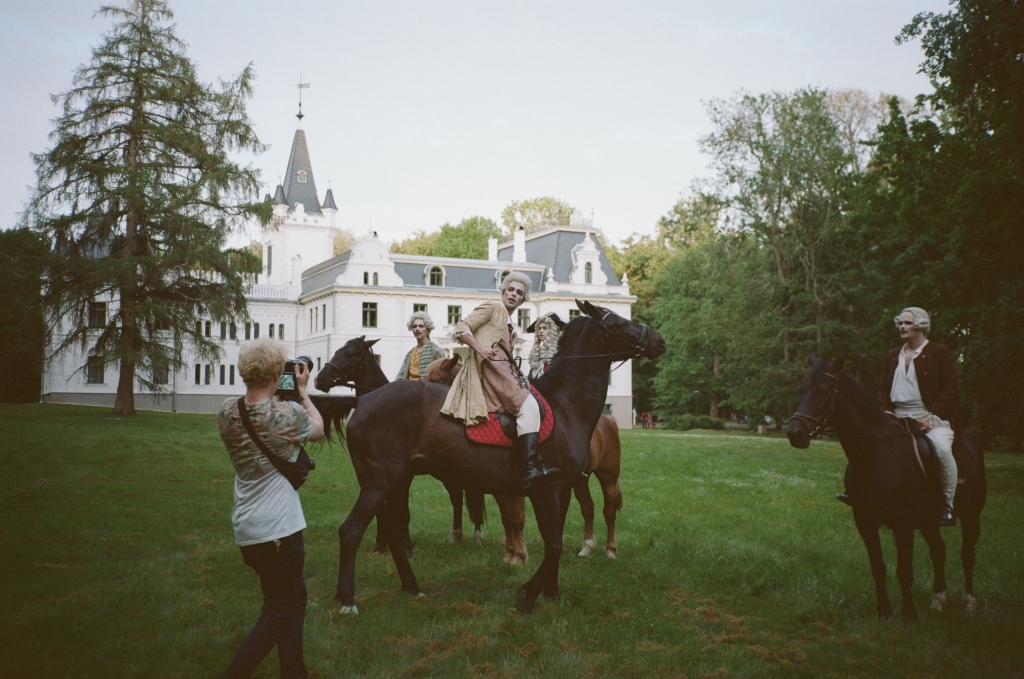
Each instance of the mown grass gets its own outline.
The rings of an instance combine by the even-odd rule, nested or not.
[[[358,493],[347,454],[336,447],[315,452],[319,467],[302,491],[306,515],[307,573],[310,597],[306,628],[306,659],[318,677],[991,677],[1024,676],[1024,457],[1001,454],[988,456],[990,492],[975,575],[980,610],[967,616],[954,604],[941,615],[928,610],[931,571],[923,541],[917,539],[915,597],[923,617],[915,624],[877,620],[866,556],[847,509],[834,501],[845,461],[836,443],[817,443],[807,451],[793,450],[783,439],[727,434],[624,431],[624,508],[619,517],[620,559],[577,559],[583,525],[574,502],[567,526],[561,602],[542,601],[532,617],[520,617],[511,610],[517,588],[537,564],[542,548],[534,525],[527,524],[531,562],[526,570],[501,563],[503,533],[492,501],[485,545],[448,543],[450,508],[440,483],[422,478],[412,486],[414,567],[429,599],[417,602],[400,592],[390,558],[371,555],[366,537],[357,563],[359,617],[341,617],[332,598],[337,570],[337,529]],[[1,405],[2,477],[0,493],[0,677],[217,677],[258,614],[260,598],[256,576],[242,564],[231,534],[232,471],[211,416],[144,413],[133,419],[112,418],[106,410],[73,406]],[[958,531],[947,530],[951,602],[962,593]],[[257,676],[278,677],[276,653],[260,669]],[[883,536],[891,575],[896,561],[890,537]],[[898,589],[890,576],[890,593],[898,603]]]

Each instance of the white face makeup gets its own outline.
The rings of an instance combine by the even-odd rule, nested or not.
[[[419,340],[427,336],[427,329],[423,320],[419,319],[413,322],[412,331],[413,334],[416,339]]]
[[[549,325],[545,324],[538,324],[536,331],[536,342],[542,342],[546,340],[550,333]]]
[[[522,304],[525,299],[525,288],[523,284],[513,280],[502,293],[502,300],[505,307],[510,312],[518,308]]]
[[[919,336],[923,339],[924,331],[914,326],[914,317],[912,312],[905,311],[896,318],[896,326],[901,339],[906,342]]]

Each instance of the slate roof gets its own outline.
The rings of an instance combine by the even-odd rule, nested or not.
[[[306,212],[313,213],[321,213],[321,207],[318,199],[308,150],[303,129],[298,129],[295,133],[283,186],[283,191],[288,205],[293,209],[296,203],[302,203]],[[306,172],[306,182],[298,181],[299,172]]]
[[[324,209],[331,209],[338,210],[333,195],[332,189],[329,188],[326,194],[322,207]]]
[[[587,229],[570,230],[565,227],[559,227],[550,231],[527,236],[526,244],[526,258],[529,263],[540,264],[553,270],[555,282],[567,283],[573,268],[572,253],[573,248],[584,241]],[[607,257],[597,238],[592,233],[591,238],[599,249],[602,270],[607,277],[609,285],[619,285],[619,279],[615,274]],[[498,246],[498,260],[512,263],[513,254],[513,242],[507,242]]]

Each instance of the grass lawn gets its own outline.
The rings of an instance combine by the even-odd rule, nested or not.
[[[983,516],[975,583],[979,607],[973,616],[960,611],[959,531],[943,530],[949,549],[950,606],[942,615],[929,610],[931,569],[923,539],[916,538],[915,597],[922,620],[908,625],[900,623],[893,540],[883,535],[897,619],[878,622],[868,562],[848,508],[836,502],[845,460],[837,443],[815,443],[808,451],[793,450],[784,439],[732,434],[634,430],[623,434],[623,510],[619,516],[619,559],[577,559],[583,527],[575,501],[570,511],[561,568],[562,601],[541,600],[534,615],[522,618],[511,610],[517,588],[539,562],[542,546],[531,516],[527,527],[531,560],[527,569],[502,564],[503,534],[492,498],[484,545],[449,543],[450,507],[441,484],[425,477],[413,483],[411,532],[416,545],[413,566],[429,599],[419,602],[402,593],[390,558],[370,555],[372,534],[365,536],[357,565],[358,617],[342,617],[333,598],[337,573],[337,530],[358,494],[348,455],[338,447],[313,450],[319,466],[301,492],[308,525],[306,572],[310,595],[305,631],[306,660],[315,677],[1014,677],[1024,677],[1024,456],[988,455],[989,501]],[[261,600],[256,575],[242,564],[230,527],[233,472],[211,416],[144,413],[133,419],[113,418],[106,409],[51,405],[0,405],[3,480],[0,493],[0,677],[216,677],[256,619]],[[271,655],[256,676],[278,677],[276,653]]]

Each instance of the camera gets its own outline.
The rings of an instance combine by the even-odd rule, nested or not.
[[[307,370],[311,373],[314,365],[311,357],[303,355],[286,362],[278,384],[276,394],[280,400],[294,400],[297,396],[297,389],[295,369],[297,363],[303,363],[307,365]]]

